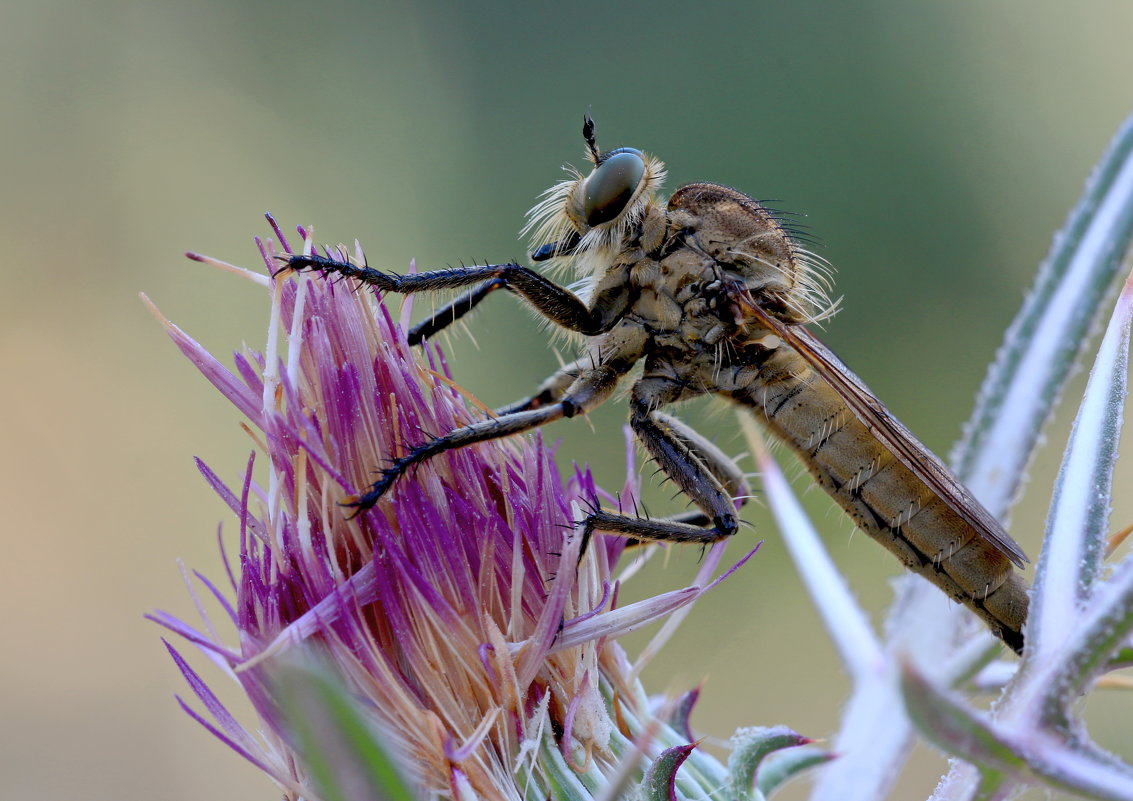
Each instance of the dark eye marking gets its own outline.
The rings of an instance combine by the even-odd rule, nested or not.
[[[639,187],[645,171],[645,161],[641,152],[631,148],[623,148],[606,157],[585,180],[583,206],[587,225],[594,226],[613,220],[622,212]]]

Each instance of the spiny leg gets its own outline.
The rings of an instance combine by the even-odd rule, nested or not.
[[[493,278],[474,288],[465,292],[410,329],[407,339],[409,345],[416,345],[454,323],[475,309],[488,295],[501,288],[507,288],[507,282],[502,278]],[[531,256],[532,261],[544,261],[555,256],[567,255],[572,252],[580,238],[576,232],[563,241],[544,245]]]
[[[743,473],[731,458],[712,442],[680,419],[659,411],[654,411],[653,417],[673,432],[721,483],[725,491],[742,506],[749,500],[750,488]],[[711,520],[700,508],[664,518],[664,522],[679,522],[701,527],[713,525]]]
[[[477,284],[482,285],[464,296],[466,305],[470,310],[481,297],[474,302],[468,300],[489,283],[500,281],[502,285],[494,288],[506,288],[520,295],[545,318],[567,329],[588,335],[595,335],[608,331],[624,313],[629,301],[629,290],[619,273],[609,273],[597,289],[589,306],[571,292],[530,269],[515,263],[499,265],[480,265],[401,275],[322,256],[296,254],[281,258],[287,269],[335,274],[354,279],[373,286],[381,291],[403,294],[461,288]]]
[[[655,411],[651,414],[655,420],[686,445],[691,453],[700,460],[706,470],[716,477],[728,494],[742,505],[748,500],[750,490],[743,472],[736,466],[735,462],[713,443],[680,419],[660,411]],[[496,410],[496,414],[500,415],[540,408],[550,403],[557,402],[590,361],[588,357],[583,358],[566,365],[543,382],[535,393],[530,397]],[[712,526],[712,520],[702,511],[698,509],[663,518],[655,522],[680,523],[701,527]]]
[[[543,382],[533,395],[496,410],[498,415],[538,408],[560,401],[568,392],[578,394],[574,382],[589,371],[601,369],[611,370],[619,376],[623,375],[644,355],[648,340],[648,334],[644,327],[635,322],[623,320],[601,338],[592,344],[587,354],[562,367]]]
[[[499,289],[506,289],[508,285],[504,278],[493,278],[472,289],[465,292],[410,329],[407,339],[409,345],[415,345],[453,324],[476,308],[488,295]],[[575,233],[563,241],[544,245],[531,256],[532,261],[544,261],[555,256],[570,254],[578,243],[580,237]]]
[[[441,453],[476,443],[516,434],[552,422],[565,416],[562,403],[543,408],[496,417],[468,425],[427,441],[410,449],[408,453],[394,460],[391,465],[381,471],[381,476],[367,491],[344,504],[360,511],[373,507],[409,468]]]
[[[614,533],[641,540],[711,543],[736,533],[738,521],[731,492],[746,487],[743,477],[722,452],[686,425],[667,415],[656,411],[657,406],[677,400],[687,388],[672,379],[660,377],[645,377],[635,385],[631,402],[631,428],[659,466],[701,510],[701,516],[684,515],[669,519],[653,520],[599,510],[586,517],[582,534],[588,538],[593,531]],[[710,526],[696,525],[701,519]]]
[[[693,428],[677,418],[659,411],[653,411],[653,418],[686,445],[691,453],[701,462],[706,470],[718,479],[727,495],[745,504],[750,491],[746,479],[730,457]],[[563,367],[541,384],[536,393],[526,399],[498,409],[496,413],[500,415],[541,408],[548,404],[557,402],[590,360],[584,357]],[[698,529],[691,541],[704,542],[703,531],[712,525],[712,520],[700,508],[691,511],[655,520],[645,520],[650,539],[689,540],[688,525]],[[641,526],[628,522],[642,519],[596,509],[587,519],[592,529],[622,534],[634,539]],[[663,536],[658,536],[661,528],[665,530]]]
[[[490,440],[521,433],[565,417],[569,418],[589,411],[603,402],[613,393],[621,376],[632,367],[638,356],[638,352],[622,352],[616,358],[581,372],[558,401],[541,407],[511,412],[459,428],[414,447],[381,472],[381,476],[368,491],[360,495],[347,504],[361,510],[372,508],[392,486],[409,468],[443,452]]]

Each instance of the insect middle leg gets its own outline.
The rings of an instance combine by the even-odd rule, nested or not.
[[[580,371],[565,392],[559,393],[556,387],[548,392],[552,395],[560,395],[551,402],[535,406],[530,400],[517,404],[497,416],[459,428],[418,445],[383,470],[379,479],[368,490],[347,504],[361,510],[371,508],[409,468],[443,452],[494,439],[524,432],[562,418],[584,414],[601,404],[613,393],[619,380],[636,362],[640,354],[640,337],[619,341],[620,348],[608,354],[605,361]],[[560,370],[558,382],[568,373]],[[556,377],[546,383],[557,384]]]
[[[412,448],[404,455],[394,460],[390,466],[381,470],[381,477],[365,492],[347,501],[343,505],[354,507],[358,512],[375,506],[399,478],[412,467],[438,454],[466,446],[523,432],[549,423],[566,416],[563,402],[551,406],[494,417],[456,429],[446,434],[438,436]]]

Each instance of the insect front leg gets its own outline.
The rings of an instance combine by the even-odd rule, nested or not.
[[[690,428],[669,415],[656,411],[658,406],[679,400],[688,388],[667,377],[646,377],[635,384],[631,401],[631,428],[658,465],[699,508],[700,512],[664,519],[654,520],[601,511],[592,514],[584,521],[586,536],[596,530],[624,535],[639,540],[712,543],[735,533],[739,522],[733,499],[734,494],[746,495],[746,482],[737,468],[721,451]]]
[[[550,321],[563,327],[587,335],[597,335],[610,330],[622,316],[629,303],[628,270],[612,269],[605,274],[590,304],[586,304],[573,293],[531,269],[515,263],[499,265],[479,265],[401,275],[322,256],[296,254],[281,258],[287,269],[341,275],[373,286],[381,291],[405,294],[479,286],[449,305],[449,321],[453,320],[454,303],[464,314],[494,289],[505,288],[523,297],[533,308]],[[426,321],[424,330],[434,332],[449,324],[438,314]]]
[[[506,281],[501,278],[493,278],[474,288],[465,292],[421,322],[412,327],[406,336],[409,345],[416,345],[454,323],[469,313],[490,294],[499,289],[508,287]],[[532,261],[543,261],[558,255],[567,255],[578,244],[579,236],[575,234],[564,241],[545,245],[532,255]]]
[[[463,293],[427,318],[412,327],[407,334],[407,341],[410,346],[417,345],[456,322],[474,309],[483,299],[496,290],[506,288],[507,284],[503,278],[498,277],[489,280],[470,290]]]

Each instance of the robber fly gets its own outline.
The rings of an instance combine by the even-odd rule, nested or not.
[[[587,117],[582,128],[592,169],[554,185],[531,211],[525,232],[534,235],[533,261],[573,267],[584,279],[577,294],[519,263],[462,267],[401,276],[317,254],[285,256],[285,269],[315,271],[359,280],[384,292],[408,293],[462,288],[466,291],[409,332],[411,345],[433,335],[501,288],[518,295],[547,320],[584,338],[583,355],[548,378],[531,397],[498,410],[493,416],[426,441],[393,461],[369,490],[347,502],[359,510],[373,507],[408,468],[442,452],[588,413],[611,396],[622,378],[641,361],[644,369],[630,391],[630,426],[649,454],[695,505],[697,511],[663,519],[647,519],[596,508],[583,522],[584,534],[602,530],[641,540],[710,543],[733,534],[738,528],[736,501],[748,495],[745,479],[734,463],[713,444],[661,407],[711,393],[744,407],[799,456],[815,479],[861,528],[911,569],[969,608],[1015,651],[1021,650],[1028,605],[1027,585],[1013,568],[1028,560],[1020,548],[950,471],[907,430],[805,325],[831,314],[824,261],[807,250],[779,217],[742,192],[709,182],[681,186],[667,201],[658,195],[666,170],[657,158],[629,146],[601,152],[596,143],[593,121]]]

